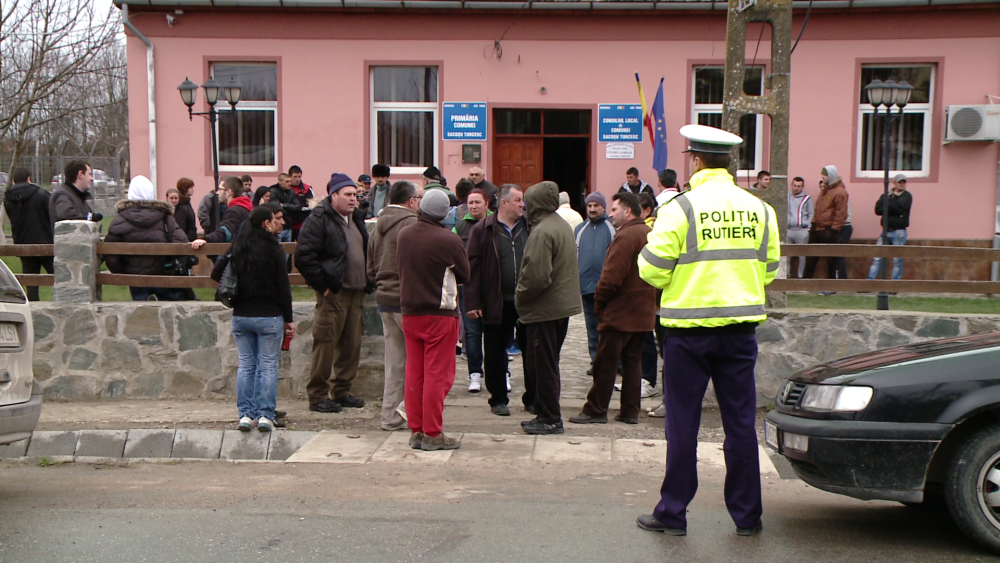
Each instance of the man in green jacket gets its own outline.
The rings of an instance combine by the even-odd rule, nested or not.
[[[524,351],[525,404],[534,406],[536,418],[521,424],[527,434],[564,434],[559,402],[561,386],[559,368],[560,351],[567,332],[569,316],[582,313],[576,248],[573,233],[568,224],[555,212],[559,204],[558,186],[553,182],[546,181],[532,186],[525,193],[526,213],[531,229],[524,251],[520,278],[516,289],[515,302],[520,318],[526,329],[527,345]]]

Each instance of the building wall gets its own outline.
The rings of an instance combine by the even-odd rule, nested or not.
[[[512,24],[513,14],[328,13],[209,12],[186,11],[171,28],[160,14],[132,12],[133,21],[155,44],[159,188],[162,193],[183,175],[194,178],[199,199],[212,185],[208,126],[199,117],[190,123],[175,87],[188,77],[199,84],[207,79],[210,60],[276,60],[279,68],[279,169],[298,163],[320,196],[331,172],[338,171],[357,177],[371,165],[367,64],[430,62],[439,65],[439,101],[487,102],[491,108],[509,106],[592,108],[595,123],[598,103],[637,103],[634,73],[642,75],[648,103],[652,102],[659,76],[665,77],[665,116],[668,128],[669,165],[685,180],[689,173],[678,128],[691,120],[691,76],[694,65],[725,62],[725,19],[718,15],[642,15],[521,16],[504,36],[502,60],[489,56],[494,41]],[[994,9],[921,12],[814,12],[792,59],[790,176],[802,175],[813,196],[821,167],[835,163],[845,178],[851,197],[856,238],[873,237],[880,230],[872,209],[882,187],[879,179],[858,179],[853,172],[858,106],[858,76],[861,62],[887,61],[934,62],[938,68],[931,177],[908,182],[915,200],[909,237],[925,239],[984,239],[993,237],[997,182],[998,144],[970,143],[941,144],[944,106],[987,103],[986,94],[1000,94],[1000,12]],[[133,174],[148,174],[145,47],[132,36],[128,37],[131,153]],[[655,184],[649,140],[637,145],[634,161],[605,160],[605,144],[596,142],[596,124],[591,143],[591,188],[610,194],[621,184],[627,167],[636,165],[644,179]],[[461,143],[440,141],[438,165],[453,184],[471,165],[461,163]],[[751,31],[746,55],[764,63],[769,56],[767,33],[759,48]],[[483,143],[482,162],[490,179],[493,157],[489,141]],[[274,183],[276,174],[255,174],[255,185]],[[207,110],[200,91],[196,110]]]

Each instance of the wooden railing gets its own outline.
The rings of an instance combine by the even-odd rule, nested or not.
[[[926,260],[982,262],[1000,262],[1000,250],[985,248],[840,244],[802,244],[798,245],[782,245],[782,255],[788,257],[824,257],[867,258],[882,257],[891,271],[891,258]],[[953,280],[899,280],[777,279],[769,286],[769,290],[814,292],[823,291],[866,292],[945,293],[1000,294],[1000,282]],[[196,250],[184,243],[101,243],[96,246],[99,255],[177,256],[182,255],[198,255],[202,265],[198,270],[207,272],[208,257],[223,254],[229,247],[230,243],[209,243]],[[101,271],[96,277],[99,285],[182,288],[214,288],[218,285],[207,275],[180,276],[115,274]],[[0,256],[53,256],[54,245],[0,245]],[[53,286],[54,276],[50,274],[17,274],[18,281],[24,286]],[[290,277],[291,285],[303,286],[307,284],[294,268]],[[294,256],[296,243],[282,243],[285,252]]]
[[[0,245],[0,256],[35,257],[52,257],[54,252],[54,244],[26,244],[18,245],[10,244]],[[54,275],[50,274],[16,274],[16,277],[22,286],[54,286]]]
[[[1000,250],[985,248],[835,244],[810,244],[792,245],[782,245],[782,256],[865,258],[883,257],[883,266],[891,272],[892,264],[890,258],[930,260],[985,262],[1000,261]],[[767,289],[778,291],[810,291],[883,292],[1000,294],[1000,282],[955,280],[914,280],[818,279],[777,279]]]

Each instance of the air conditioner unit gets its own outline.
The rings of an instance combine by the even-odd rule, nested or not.
[[[945,142],[960,141],[1000,141],[1000,105],[949,105],[946,111],[946,133]]]

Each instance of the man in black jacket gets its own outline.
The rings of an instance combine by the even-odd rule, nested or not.
[[[93,197],[89,192],[93,181],[92,169],[89,164],[81,161],[72,161],[64,168],[64,184],[54,188],[50,198],[50,215],[51,223],[67,220],[88,220],[101,221],[101,214],[95,214],[86,202]]]
[[[25,168],[19,167],[14,170],[12,175],[13,185],[5,194],[4,205],[7,214],[11,221],[14,244],[53,244],[53,225],[50,219],[49,201],[50,194],[32,182],[29,171]],[[47,273],[53,274],[53,256],[22,256],[21,260],[23,274],[39,274],[43,266]],[[39,301],[39,291],[37,286],[28,286],[26,291],[29,301]]]
[[[345,174],[333,173],[327,187],[329,197],[322,200],[306,219],[299,233],[295,255],[295,263],[308,285],[316,291],[317,299],[309,380],[306,387],[311,411],[327,413],[338,412],[344,408],[361,408],[365,402],[351,395],[350,390],[359,365],[362,333],[362,308],[365,294],[375,290],[366,273],[368,234],[364,221],[364,211],[357,209],[357,188],[355,182]]]
[[[207,234],[202,238],[191,242],[192,248],[197,250],[206,243],[232,242],[236,237],[243,222],[248,218],[253,206],[250,197],[245,194],[242,180],[235,176],[228,176],[223,178],[222,183],[224,189],[220,192],[219,201],[220,205],[226,204],[226,211],[220,222],[219,228]]]
[[[276,184],[270,186],[271,202],[280,205],[283,212],[283,217],[290,218],[301,212],[301,207],[297,196],[291,185],[290,177],[285,172],[278,175]],[[292,242],[292,222],[289,218],[285,224],[286,226],[279,235],[279,242]]]
[[[882,221],[886,228],[886,242],[880,237],[876,244],[889,244],[902,246],[906,244],[910,213],[912,205],[912,194],[906,190],[907,179],[905,175],[900,173],[895,175],[892,188],[888,191],[888,202],[886,202],[886,194],[882,194],[875,205],[875,215],[882,217]],[[877,257],[873,259],[867,279],[876,279],[881,271],[882,263],[882,258]],[[901,280],[903,264],[903,258],[893,258],[892,280]],[[887,205],[888,216],[883,216]]]
[[[508,400],[507,371],[508,364],[507,349],[513,335],[518,316],[515,306],[515,293],[528,234],[523,217],[523,194],[516,185],[504,184],[498,192],[498,210],[473,226],[469,235],[467,250],[471,269],[470,279],[463,287],[466,314],[469,319],[483,319],[483,365],[487,389],[491,395],[489,402],[492,412],[499,416],[509,416]]]

